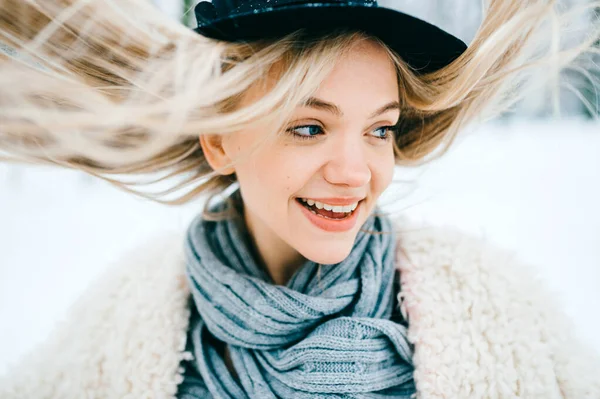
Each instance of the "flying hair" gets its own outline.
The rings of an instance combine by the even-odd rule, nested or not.
[[[235,175],[213,171],[204,156],[199,141],[199,135],[227,135],[264,122],[273,127],[271,134],[279,134],[296,108],[314,94],[340,57],[360,40],[374,40],[382,45],[397,68],[401,109],[398,134],[393,143],[397,165],[419,165],[443,156],[462,129],[473,123],[481,123],[510,110],[529,92],[537,89],[530,77],[545,74],[549,82],[566,69],[580,72],[598,88],[599,65],[592,63],[584,68],[577,63],[586,56],[600,56],[599,1],[564,11],[552,0],[492,0],[484,2],[483,21],[467,50],[448,66],[426,75],[412,68],[381,41],[364,33],[340,30],[317,39],[308,39],[301,30],[275,41],[264,40],[248,43],[229,43],[207,38],[168,18],[146,0],[3,0],[0,4],[0,126],[0,161],[60,166],[83,171],[131,193],[163,204],[178,205],[208,194],[210,199],[237,181]],[[583,38],[565,49],[560,37],[584,16],[593,18]],[[256,85],[270,88],[263,96],[241,107],[242,100]],[[581,97],[593,116],[599,111]],[[151,192],[144,188],[160,185],[160,190]],[[248,155],[261,146],[260,142],[248,150]]]

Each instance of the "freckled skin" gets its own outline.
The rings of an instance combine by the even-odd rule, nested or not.
[[[359,229],[373,210],[377,200],[391,182],[395,163],[391,140],[380,140],[382,127],[396,124],[400,115],[397,109],[388,111],[374,118],[369,118],[373,112],[389,102],[399,100],[396,69],[382,48],[371,40],[358,43],[345,57],[339,60],[331,73],[313,96],[338,106],[344,114],[340,117],[326,111],[308,107],[297,107],[288,128],[303,125],[316,125],[322,129],[317,138],[309,140],[296,139],[289,133],[267,140],[258,151],[236,164],[231,173],[236,172],[244,202],[244,217],[257,252],[260,256],[259,262],[266,268],[276,284],[285,284],[306,259],[326,265],[339,263],[349,255]],[[349,231],[332,233],[318,229],[303,214],[295,201],[295,197],[343,197],[347,196],[367,197],[355,228]],[[268,126],[260,126],[225,136],[220,144],[212,145],[210,141],[200,137],[204,153],[214,169],[237,157],[242,148],[248,148],[268,131]],[[246,99],[260,98],[259,88]],[[299,134],[308,135],[304,128]]]

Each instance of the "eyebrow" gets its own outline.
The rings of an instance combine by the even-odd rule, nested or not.
[[[323,110],[331,113],[339,117],[343,117],[343,113],[339,107],[334,104],[327,102],[315,97],[310,97],[302,106]],[[369,118],[373,118],[382,114],[390,110],[396,109],[400,110],[400,106],[398,101],[392,101],[376,110]]]

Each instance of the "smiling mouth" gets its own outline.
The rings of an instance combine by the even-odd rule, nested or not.
[[[308,203],[304,202],[299,198],[295,198],[298,203],[316,215],[327,219],[336,220],[341,220],[346,219],[352,216],[361,205],[364,199],[358,202],[358,206],[352,211],[348,212],[334,212],[331,210],[327,210],[323,208],[321,209],[317,208],[316,205],[308,205]]]

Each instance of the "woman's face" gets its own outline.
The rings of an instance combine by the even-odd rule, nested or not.
[[[235,169],[244,203],[245,219],[259,253],[275,281],[283,284],[306,258],[322,264],[336,264],[348,256],[360,228],[376,205],[376,201],[391,182],[395,162],[392,145],[393,127],[399,120],[397,75],[394,66],[382,48],[374,42],[364,40],[342,59],[322,84],[309,104],[297,108],[285,133],[268,140],[259,150],[236,165]],[[341,203],[356,203],[360,198],[352,227],[344,226],[344,222],[327,220],[310,212],[299,203],[300,198],[308,199],[333,198],[322,202],[337,205]],[[267,133],[269,127],[261,127],[225,136],[222,143],[223,158],[230,160]],[[214,168],[215,158],[207,153],[208,160]],[[206,154],[206,142],[201,138]]]

